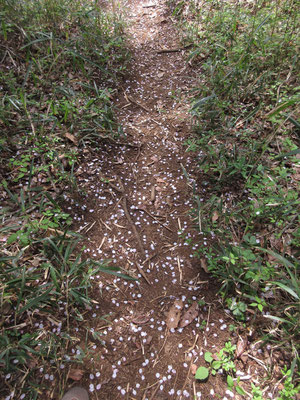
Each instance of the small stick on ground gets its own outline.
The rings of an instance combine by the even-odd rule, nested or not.
[[[162,217],[156,217],[151,214],[146,210],[142,208],[136,208],[134,209],[142,211],[144,212],[159,224],[166,229],[172,233],[174,232],[168,227],[158,220],[158,218],[164,218]]]
[[[156,220],[157,219],[166,219],[166,217],[165,216],[161,216],[156,214],[152,214],[148,212],[145,208],[141,208],[137,207],[133,209],[136,210],[142,211],[144,212],[152,218]]]
[[[185,353],[190,353],[195,347],[199,338],[199,334],[197,334],[193,344],[190,348],[185,351]]]
[[[182,283],[182,271],[180,261],[179,256],[177,256],[177,262],[179,271],[180,281],[180,286]]]
[[[178,225],[180,232],[182,230],[180,218],[178,218]]]
[[[211,307],[209,304],[208,316],[206,325],[206,329],[208,327],[210,316]]]
[[[146,262],[153,260],[152,259],[157,256],[157,253],[154,254],[150,256],[146,258],[148,259],[145,259],[142,263],[143,266]]]
[[[100,219],[99,218],[99,222],[100,228],[101,226],[100,222],[109,230],[111,231],[111,228],[104,222]]]
[[[161,54],[172,53],[183,51],[191,47],[192,46],[191,44],[180,48],[166,49],[162,49],[157,51],[157,54]]]
[[[127,96],[125,92],[124,91],[124,96],[127,101],[132,103],[141,108],[145,111],[149,113],[151,113],[151,110],[150,110],[140,103],[136,102],[131,96]]]
[[[144,257],[145,255],[145,251],[143,246],[142,241],[138,232],[134,224],[128,211],[127,204],[127,198],[124,196],[123,195],[122,203],[125,214],[125,215],[127,219],[131,225],[136,238],[141,252]]]
[[[138,270],[143,277],[150,286],[151,284],[151,283],[147,277],[143,270],[136,261],[136,266]]]
[[[193,385],[193,389],[194,397],[196,400],[197,396],[195,382],[194,380]]]
[[[86,223],[83,227],[80,227],[77,231],[77,233],[79,233],[85,229],[88,225],[90,223]]]
[[[130,386],[130,382],[128,382],[127,385],[126,390],[127,394],[126,399],[129,400],[130,396],[129,390]]]
[[[166,336],[163,344],[160,350],[158,351],[157,356],[153,364],[153,369],[155,366],[159,361],[159,356],[165,346],[167,340],[169,336],[169,333],[168,328],[166,328],[165,333]]]
[[[158,381],[150,385],[146,385],[148,386],[144,389],[144,394],[142,400],[145,400],[146,398],[146,397],[148,390],[156,385],[158,385],[159,388],[160,382],[161,381]],[[156,391],[155,392],[156,394]]]
[[[253,360],[255,361],[267,371],[268,371],[267,367],[266,366],[262,361],[255,357],[250,354],[248,354],[248,357]]]
[[[181,392],[183,392],[187,384],[189,377],[191,368],[193,361],[192,359],[190,362],[189,369],[187,373],[187,375],[183,386],[181,390]],[[178,399],[182,397],[180,396],[178,397],[176,398]]]
[[[155,395],[156,395],[157,392],[160,386],[160,382],[158,382],[156,387],[151,396],[149,400],[153,400]]]
[[[151,117],[151,121],[152,121],[158,125],[160,126],[164,126],[162,124],[152,118]]]
[[[140,355],[141,356],[136,357],[132,359],[131,359],[122,365],[125,366],[129,365],[131,364],[138,360],[142,359],[144,358]]]
[[[86,231],[85,234],[90,231],[93,227],[95,225],[96,221],[94,221]]]
[[[118,187],[105,178],[105,182],[110,185],[113,189],[121,194],[122,194],[122,203],[126,218],[131,225],[133,231],[136,238],[141,252],[143,256],[145,256],[145,252],[142,241],[133,221],[129,213],[127,205],[127,198],[125,194],[125,190],[122,182],[120,178],[118,177],[117,179],[120,187]],[[103,223],[101,220],[100,221]]]
[[[183,50],[183,48],[175,48],[173,49],[164,49],[157,51],[157,54],[161,54],[172,53],[179,52]]]
[[[138,148],[138,152],[136,157],[134,161],[136,163],[137,162],[139,158],[141,153],[141,149],[143,145],[142,143]]]

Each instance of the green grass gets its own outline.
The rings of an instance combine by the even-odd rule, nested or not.
[[[193,46],[187,60],[199,71],[199,81],[192,91],[191,113],[194,121],[194,134],[186,143],[188,151],[193,151],[198,160],[199,179],[205,186],[205,192],[194,193],[195,206],[191,213],[197,227],[209,241],[209,246],[201,246],[194,256],[206,261],[209,272],[219,279],[224,303],[238,320],[252,324],[263,315],[265,323],[260,325],[260,335],[266,341],[272,341],[283,348],[291,349],[291,359],[298,359],[300,307],[299,260],[300,253],[299,206],[299,84],[297,72],[299,68],[299,10],[294,0],[281,1],[277,0],[246,2],[213,0],[209,1],[173,1],[169,2],[173,14],[180,22],[183,41]]]
[[[62,364],[81,362],[90,355],[80,348],[73,358],[68,357],[70,347],[76,345],[70,328],[75,321],[83,321],[85,311],[91,307],[90,290],[90,277],[95,274],[106,273],[120,276],[118,269],[110,266],[109,262],[96,262],[85,257],[83,253],[82,237],[72,231],[72,219],[60,206],[62,193],[79,191],[74,174],[74,170],[83,148],[100,149],[102,140],[110,140],[122,134],[121,128],[116,122],[111,100],[118,83],[125,73],[129,56],[123,32],[124,24],[120,15],[99,9],[98,2],[73,0],[43,0],[33,1],[0,0],[0,57],[1,61],[0,78],[0,194],[1,198],[0,217],[0,306],[1,314],[0,359],[2,387],[0,397],[7,396],[13,392],[15,397],[25,394],[28,399],[38,398],[47,388],[47,382],[40,377],[47,372],[55,374],[57,393],[62,391],[65,385],[68,368],[61,369]]]

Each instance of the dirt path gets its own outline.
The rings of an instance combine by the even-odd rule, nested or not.
[[[185,243],[184,237],[206,245],[208,239],[195,232],[188,214],[191,207],[191,189],[193,181],[193,164],[183,145],[190,132],[190,120],[186,98],[188,89],[193,83],[194,73],[184,61],[184,51],[167,52],[181,47],[178,37],[162,0],[148,2],[131,0],[127,4],[133,58],[129,76],[116,101],[119,111],[118,118],[132,146],[107,144],[102,152],[87,160],[77,173],[81,186],[89,193],[88,200],[70,204],[69,208],[76,211],[74,216],[83,231],[88,232],[90,243],[86,252],[97,260],[109,258],[126,272],[138,277],[139,281],[127,281],[119,278],[103,280],[103,275],[91,277],[95,282],[94,300],[96,306],[85,315],[86,321],[79,322],[74,335],[78,337],[78,347],[74,346],[71,356],[87,345],[92,359],[84,366],[85,374],[80,383],[89,388],[91,399],[182,399],[186,398],[207,399],[226,396],[226,384],[221,376],[211,379],[205,384],[196,383],[191,372],[192,365],[204,364],[203,352],[207,350],[214,352],[220,350],[233,334],[228,330],[232,320],[223,310],[215,294],[217,289],[192,256],[193,249]],[[196,316],[185,316],[177,329],[168,329],[172,323],[167,314],[174,302],[182,301],[183,313],[197,301],[202,303]],[[190,173],[190,183],[184,176],[182,166]],[[195,186],[200,197],[203,188]]]

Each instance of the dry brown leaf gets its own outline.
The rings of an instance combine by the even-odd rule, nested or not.
[[[245,353],[240,356],[241,361],[245,364],[248,360],[248,354],[246,353]]]
[[[4,301],[4,302],[0,308],[2,314],[5,315],[11,313],[12,313],[13,307],[9,302],[10,301]]]
[[[151,335],[147,335],[149,336],[146,338],[146,340],[145,344],[147,344],[147,345],[151,343],[153,338]]]
[[[30,358],[27,362],[28,368],[31,369],[35,368],[38,364],[38,363],[37,359],[34,358]],[[30,355],[32,356],[31,353]]]
[[[37,267],[41,264],[42,260],[42,259],[38,257],[34,257],[31,261],[31,264],[35,267]]]
[[[170,208],[171,206],[172,208],[173,204],[172,200],[170,196],[167,196],[166,201]]]
[[[219,213],[216,211],[214,211],[212,215],[212,222],[213,222],[217,221],[219,217]]]
[[[154,206],[157,210],[159,208],[161,203],[159,199],[160,198],[156,198],[155,203],[154,201]]]
[[[173,350],[173,346],[171,341],[167,341],[164,347],[164,352],[166,355],[170,355]]]
[[[71,369],[69,373],[69,378],[75,381],[80,381],[82,378],[84,374],[84,371],[80,369]]]
[[[135,316],[132,320],[133,323],[137,325],[141,325],[147,323],[149,320],[150,319],[149,316],[140,314],[140,315]]]
[[[200,262],[201,264],[202,269],[207,273],[209,273],[207,266],[207,263],[205,258],[201,258]]]
[[[183,304],[182,300],[175,300],[174,304],[171,307],[168,313],[167,314],[166,324],[169,329],[173,329],[177,328],[178,325],[180,320],[181,314],[181,312],[183,308]]]
[[[198,368],[199,367],[195,364],[192,364],[190,370],[192,375],[195,375]]]
[[[117,157],[117,162],[116,160],[115,164],[120,164],[120,165],[124,163],[124,159],[120,157]]]
[[[65,134],[66,139],[67,138],[75,144],[79,143],[78,142],[75,136],[67,132]]]
[[[195,301],[194,301],[189,309],[183,315],[179,325],[182,329],[183,328],[190,324],[198,315],[198,303]]]
[[[236,357],[239,358],[240,358],[245,351],[247,347],[248,341],[246,337],[245,339],[239,336],[238,343],[237,341],[236,353]]]

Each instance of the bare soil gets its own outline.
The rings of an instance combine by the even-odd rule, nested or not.
[[[80,352],[87,354],[77,380],[72,378],[77,367],[71,369],[67,388],[78,383],[89,390],[91,399],[205,399],[241,397],[228,391],[224,375],[210,376],[206,383],[196,382],[193,374],[195,366],[205,365],[204,351],[218,352],[229,339],[236,344],[239,334],[245,338],[250,333],[245,330],[232,332],[229,326],[235,322],[224,309],[217,294],[219,284],[205,272],[193,254],[199,244],[209,245],[211,238],[202,236],[193,226],[189,213],[192,206],[192,184],[200,197],[205,197],[205,184],[196,180],[194,156],[186,153],[184,143],[191,133],[191,122],[188,110],[188,92],[197,78],[197,72],[185,62],[185,52],[164,0],[150,1],[131,0],[126,3],[129,23],[128,34],[132,51],[132,59],[127,78],[115,99],[118,117],[127,139],[120,139],[118,144],[110,142],[104,143],[101,151],[83,152],[82,163],[76,172],[81,187],[88,195],[77,200],[66,197],[66,207],[73,216],[77,229],[88,236],[86,254],[98,260],[107,259],[138,280],[130,281],[117,277],[94,276],[93,309],[87,310],[84,321],[80,321],[73,327],[71,357]],[[267,371],[259,360],[260,352],[255,350],[255,359],[235,360],[243,388],[249,390],[250,381],[260,380]],[[182,315],[195,302],[202,301],[198,311],[185,327],[170,329],[170,309],[178,299],[183,301]],[[57,390],[49,379],[49,398],[56,398]],[[189,172],[189,180],[184,176],[183,167]],[[196,244],[188,245],[185,240],[189,239]]]

